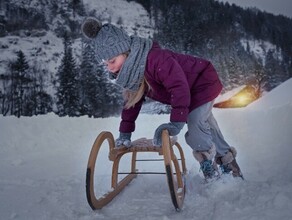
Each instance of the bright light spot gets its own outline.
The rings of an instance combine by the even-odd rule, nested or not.
[[[244,95],[239,95],[241,96],[237,97],[237,101],[241,104],[247,104],[248,100],[248,98]]]
[[[247,105],[251,102],[251,98],[249,94],[245,93],[238,95],[234,97],[232,98],[234,99],[232,99],[235,106],[239,107],[243,107]]]
[[[214,107],[223,108],[234,108],[245,107],[252,102],[258,98],[257,92],[256,88],[255,88],[251,86],[246,86],[246,87],[236,94],[229,99],[218,103],[214,104]]]

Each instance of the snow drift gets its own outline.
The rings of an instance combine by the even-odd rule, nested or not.
[[[92,211],[86,201],[85,188],[85,178],[87,162],[91,147],[97,135],[102,131],[111,131],[116,138],[118,133],[119,118],[92,119],[87,117],[73,118],[66,117],[60,118],[53,114],[41,116],[16,118],[0,116],[0,207],[1,219],[117,219],[232,219],[243,220],[292,219],[292,169],[291,165],[292,145],[292,113],[292,80],[290,79],[257,101],[245,108],[239,109],[214,109],[214,114],[227,141],[238,149],[238,161],[246,180],[244,181],[227,176],[216,182],[208,185],[202,183],[202,174],[197,163],[192,156],[191,150],[184,141],[184,129],[177,138],[183,147],[189,172],[187,179],[187,191],[184,207],[181,212],[176,212],[173,208],[167,186],[166,177],[162,175],[140,175],[116,198],[106,207],[98,211]],[[156,127],[160,124],[169,121],[169,115],[150,115],[142,114],[138,117],[136,131],[133,135],[133,139],[144,137],[151,138]],[[99,188],[106,188],[110,186],[106,181],[109,177],[110,169],[107,155],[99,159],[99,164],[104,172],[100,177],[103,181]],[[143,171],[164,169],[163,165],[153,162],[140,164],[139,168]],[[157,157],[156,154],[142,155],[140,156]]]

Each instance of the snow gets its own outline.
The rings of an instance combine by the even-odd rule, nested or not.
[[[62,57],[63,50],[63,46],[62,39],[58,38],[53,32],[49,31],[43,33],[44,36],[9,36],[2,38],[0,45],[2,48],[0,49],[1,53],[1,59],[6,62],[13,60],[13,61],[17,59],[17,54],[15,53],[20,50],[24,51],[27,60],[30,64],[37,63],[42,66],[42,69],[46,69],[52,72],[56,72],[58,67],[60,64],[60,57]],[[0,74],[4,74],[6,70],[5,68],[0,68]],[[48,42],[48,44],[45,43]]]
[[[99,211],[92,211],[87,202],[85,191],[85,179],[88,157],[93,143],[97,135],[102,131],[111,131],[116,138],[118,134],[119,117],[101,118],[97,119],[85,117],[76,118],[64,117],[60,118],[53,114],[30,117],[0,117],[0,207],[1,219],[72,219],[84,220],[95,219],[178,219],[198,219],[202,220],[217,219],[258,220],[280,219],[285,220],[292,219],[292,168],[291,164],[292,146],[291,132],[292,128],[292,111],[291,88],[292,78],[244,109],[214,109],[214,114],[226,139],[229,143],[237,148],[238,152],[237,160],[245,177],[245,181],[226,176],[216,182],[204,184],[198,164],[193,158],[191,150],[184,141],[184,135],[186,128],[179,134],[178,139],[184,150],[188,171],[186,178],[187,190],[183,209],[180,213],[175,211],[171,202],[165,175],[140,175],[120,194],[108,205]],[[169,115],[157,115],[141,114],[137,120],[136,131],[133,135],[133,139],[144,137],[151,138],[156,127],[160,124],[169,121]],[[107,154],[108,148],[105,144],[102,148],[97,161],[96,171],[98,184],[97,194],[102,194],[106,190],[110,190],[110,177],[111,169]],[[142,171],[163,171],[164,167],[160,162],[141,162],[136,166]],[[161,158],[156,153],[141,153],[137,158]],[[121,162],[121,171],[126,171],[130,160],[125,156]]]
[[[257,109],[268,108],[266,109],[280,107],[283,105],[288,105],[292,103],[292,97],[290,92],[286,92],[289,91],[291,91],[292,85],[292,81],[291,79],[282,83],[281,86],[277,87],[271,91],[270,92],[268,96],[264,96],[260,99],[251,104],[251,105],[253,109]]]
[[[135,34],[139,36],[148,38],[153,36],[153,27],[154,21],[150,19],[148,12],[144,9],[142,5],[136,3],[131,1],[111,0],[104,1],[88,0],[83,0],[87,11],[95,11],[98,18],[105,23],[109,22],[115,24],[119,26],[121,25],[130,35]],[[136,34],[134,29],[138,29]]]
[[[241,43],[245,50],[247,50],[249,44],[249,49],[251,53],[255,55],[256,58],[261,60],[263,63],[264,66],[266,62],[266,56],[269,50],[274,52],[273,54],[274,58],[281,61],[283,60],[282,53],[281,49],[278,49],[277,46],[267,41],[259,40],[253,40],[241,39]]]

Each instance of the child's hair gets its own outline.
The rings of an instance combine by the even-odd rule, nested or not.
[[[147,88],[148,89],[150,90],[151,88],[149,84],[145,78],[144,78],[138,90],[137,91],[133,91],[126,89],[123,92],[123,96],[126,101],[126,103],[124,107],[126,109],[128,109],[135,106],[136,103],[140,101],[140,100],[144,94]]]

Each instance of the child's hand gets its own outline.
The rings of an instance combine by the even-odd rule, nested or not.
[[[115,144],[116,147],[122,147],[120,146],[130,147],[131,145],[131,133],[124,133],[120,132],[119,138],[116,139]]]
[[[170,122],[168,123],[162,124],[156,129],[153,140],[153,145],[156,146],[161,146],[162,144],[162,131],[166,129],[167,130],[168,130],[170,136],[174,136],[179,134],[179,133],[183,127],[185,123],[186,122]]]

